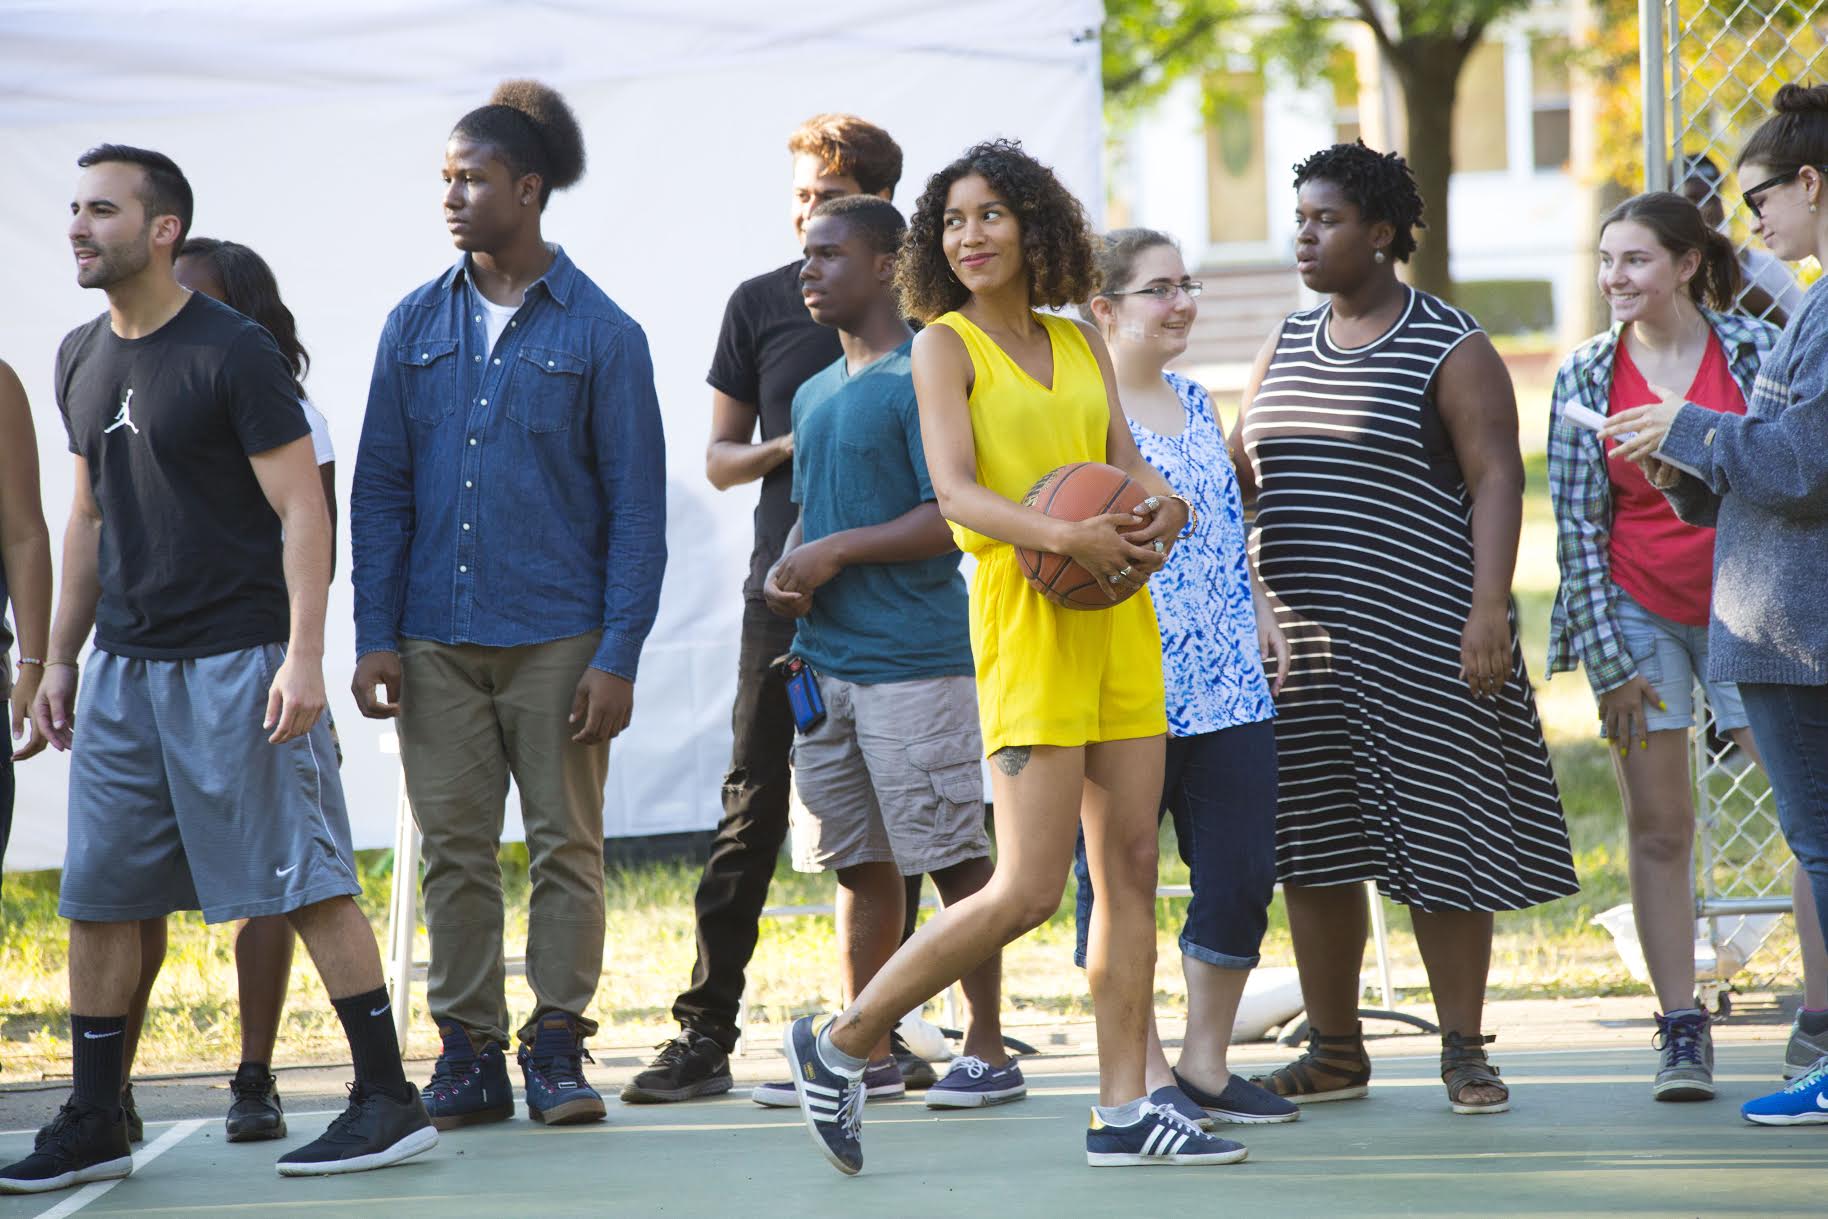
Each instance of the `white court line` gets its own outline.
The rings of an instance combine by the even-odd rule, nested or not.
[[[117,1186],[124,1177],[111,1180],[91,1183],[39,1215],[36,1219],[62,1219],[79,1211]],[[192,1119],[180,1122],[155,1141],[133,1156],[133,1171],[137,1172],[205,1124],[205,1119]]]

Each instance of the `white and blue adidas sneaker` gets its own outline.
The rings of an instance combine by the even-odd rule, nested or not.
[[[1245,1160],[1249,1150],[1240,1143],[1205,1133],[1194,1123],[1170,1107],[1143,1100],[1136,1122],[1120,1126],[1106,1123],[1094,1108],[1086,1137],[1087,1163],[1091,1166],[1169,1165],[1173,1166],[1227,1165]]]
[[[784,1052],[789,1061],[794,1087],[803,1117],[816,1145],[834,1166],[847,1175],[857,1175],[863,1164],[860,1135],[866,1088],[862,1072],[852,1077],[829,1068],[819,1054],[812,1016],[795,1019],[784,1036]]]

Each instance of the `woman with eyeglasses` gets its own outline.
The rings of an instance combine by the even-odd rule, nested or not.
[[[1453,1113],[1488,1114],[1507,1110],[1510,1093],[1486,1058],[1483,1010],[1495,911],[1520,909],[1578,891],[1562,810],[1517,636],[1510,590],[1521,523],[1523,475],[1512,386],[1504,364],[1471,316],[1399,281],[1395,267],[1414,251],[1424,205],[1405,161],[1353,142],[1321,150],[1297,167],[1296,270],[1323,303],[1288,317],[1259,353],[1232,446],[1240,477],[1255,485],[1258,567],[1294,653],[1290,676],[1277,703],[1278,863],[1311,1031],[1308,1053],[1258,1083],[1300,1104],[1364,1097],[1372,1071],[1357,1013],[1368,917],[1364,881],[1410,909],[1442,1032],[1441,1075]]]
[[[1708,679],[1736,682],[1771,784],[1785,838],[1811,881],[1819,920],[1828,910],[1828,603],[1821,594],[1828,585],[1828,300],[1818,279],[1762,364],[1744,415],[1722,415],[1670,388],[1652,385],[1658,401],[1614,416],[1603,430],[1626,460],[1647,460],[1647,472],[1685,522],[1715,526],[1714,580],[1708,640]],[[1740,153],[1737,174],[1756,234],[1777,257],[1791,262],[1828,253],[1828,85],[1787,85],[1776,92],[1773,115],[1756,130]],[[1741,1106],[1745,1119],[1770,1126],[1828,1122],[1828,1056],[1784,1089]]]
[[[1186,352],[1202,284],[1190,278],[1173,238],[1156,230],[1133,228],[1109,233],[1099,245],[1100,290],[1080,311],[1105,338],[1127,427],[1144,459],[1191,500],[1204,527],[1175,548],[1151,583],[1162,644],[1169,735],[1160,810],[1170,814],[1193,891],[1180,941],[1188,999],[1187,1031],[1176,1067],[1170,1068],[1152,1023],[1144,1081],[1154,1102],[1172,1105],[1196,1122],[1275,1123],[1297,1119],[1298,1106],[1229,1072],[1226,1053],[1245,983],[1257,963],[1275,880],[1276,753],[1272,697],[1288,667],[1288,645],[1250,574],[1242,504],[1221,421],[1203,386],[1164,367]],[[1085,966],[1095,894],[1082,838],[1076,852],[1076,962]],[[1265,677],[1264,659],[1277,664],[1274,683]]]

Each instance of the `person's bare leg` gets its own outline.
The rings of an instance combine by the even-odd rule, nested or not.
[[[1003,1044],[1000,1017],[1001,952],[1000,948],[959,980],[966,1008],[963,1052],[999,1068],[1009,1061]],[[991,860],[986,856],[961,862],[931,874],[943,905],[949,907],[979,891],[991,880],[994,870]]]
[[[1628,866],[1634,921],[1660,1008],[1665,1012],[1689,1008],[1695,1001],[1694,947],[1695,889],[1693,858],[1695,815],[1690,778],[1688,733],[1680,729],[1649,732],[1646,748],[1631,742],[1623,754],[1612,750],[1628,831]]]
[[[1231,1075],[1228,1065],[1228,1049],[1238,1010],[1250,970],[1225,968],[1183,954],[1182,961],[1188,996],[1187,1031],[1177,1065],[1180,1074],[1204,1090],[1217,1095],[1228,1085]]]
[[[1792,877],[1792,910],[1800,951],[1804,989],[1802,1003],[1805,1008],[1818,1011],[1828,1008],[1828,946],[1825,946],[1820,918],[1808,876],[1801,866],[1796,865]],[[1731,730],[1728,736],[1763,770],[1762,757],[1748,728]]]
[[[999,850],[993,874],[985,887],[936,913],[897,951],[832,1025],[830,1040],[842,1052],[865,1059],[902,1016],[978,966],[1012,940],[1050,918],[1058,908],[1072,864],[1074,832],[1084,788],[1084,750],[1039,746],[999,751],[991,767]]]
[[[847,1003],[854,999],[900,946],[903,927],[903,904],[906,885],[893,862],[871,862],[837,870],[836,925],[843,994]],[[868,1056],[873,1062],[890,1056],[889,1034],[885,1030]]]
[[[128,1013],[140,975],[141,930],[138,922],[104,923],[74,920],[70,924],[70,945],[68,971],[72,1014],[102,1017],[124,1016]]]
[[[1452,1032],[1474,1037],[1481,1033],[1484,998],[1489,971],[1493,921],[1491,913],[1454,911],[1427,913],[1411,909],[1417,942],[1435,999],[1437,1018],[1443,1033]],[[1469,1085],[1455,1100],[1468,1105],[1494,1104],[1505,1099],[1506,1091],[1496,1085]]]
[[[331,998],[336,999],[367,993],[383,986],[382,965],[373,929],[352,898],[340,896],[294,910],[285,916],[304,943]]]
[[[1086,969],[1096,1018],[1102,1106],[1116,1106],[1147,1095],[1145,1065],[1152,1026],[1156,937],[1154,912],[1158,870],[1158,818],[1164,756],[1163,736],[1096,743],[1086,748],[1086,775],[1082,819],[1093,888],[1098,897],[1092,911]]]
[[[130,1003],[123,1038],[123,1082],[130,1082],[137,1055],[137,1049],[149,1004],[149,998],[167,951],[167,921],[163,916],[139,921],[136,925],[140,942],[139,975]]]
[[[267,1065],[272,1062],[293,959],[295,937],[291,926],[284,916],[268,916],[245,920],[236,933],[235,948],[241,1030],[241,1061]]]
[[[1284,886],[1283,890],[1308,1025],[1319,1035],[1352,1036],[1358,1028],[1363,962],[1368,935],[1369,917],[1365,887],[1359,883],[1331,886]]]
[[[1157,1089],[1175,1084],[1173,1069],[1168,1062],[1163,1044],[1160,1038],[1157,1020],[1152,1011],[1148,1026],[1144,1062],[1144,1084],[1147,1094],[1152,1095]],[[1183,1059],[1185,1052],[1183,1041]]]

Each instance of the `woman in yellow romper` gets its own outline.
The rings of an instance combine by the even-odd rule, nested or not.
[[[1033,310],[1083,300],[1097,287],[1091,234],[1081,207],[1050,171],[1012,143],[978,144],[930,179],[916,207],[896,272],[905,311],[929,324],[913,347],[913,373],[928,468],[939,504],[961,547],[977,556],[969,606],[983,736],[992,766],[998,857],[990,884],[926,922],[836,1019],[815,1030],[811,1016],[794,1023],[785,1040],[804,1114],[815,1142],[840,1171],[860,1170],[864,1056],[899,1018],[1054,913],[1061,901],[1081,820],[1097,894],[1088,958],[1100,1060],[1100,1099],[1087,1134],[1088,1164],[1213,1164],[1242,1160],[1244,1150],[1147,1101],[1143,1069],[1153,990],[1157,822],[1166,729],[1159,635],[1147,590],[1105,610],[1062,610],[1026,585],[1014,547],[1070,556],[1108,586],[1143,585],[1189,522],[1189,507],[1139,455],[1118,402],[1109,358],[1095,329]],[[1108,514],[1081,523],[1054,520],[1020,502],[1031,486],[1054,467],[1082,460],[1121,467],[1151,494],[1139,516]]]

